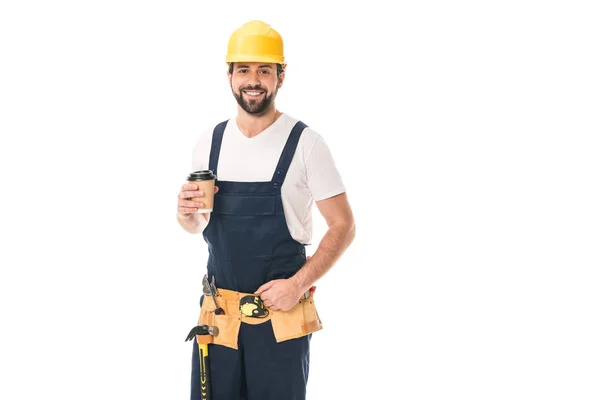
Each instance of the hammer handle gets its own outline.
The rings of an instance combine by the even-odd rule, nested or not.
[[[198,344],[199,352],[200,372],[201,394],[201,400],[211,400],[210,373],[208,354],[208,344]]]

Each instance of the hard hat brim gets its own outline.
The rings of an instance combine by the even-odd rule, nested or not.
[[[284,64],[284,59],[278,56],[260,55],[245,55],[235,54],[237,55],[226,56],[226,63],[235,62],[260,62],[280,64]]]

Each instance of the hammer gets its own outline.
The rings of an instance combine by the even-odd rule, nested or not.
[[[200,370],[201,392],[201,400],[211,400],[210,376],[210,372],[208,358],[208,343],[202,343],[198,343],[199,352]],[[193,340],[198,335],[205,335],[218,336],[218,329],[216,326],[198,325],[190,331],[185,341]]]

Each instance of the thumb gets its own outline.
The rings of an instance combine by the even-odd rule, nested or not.
[[[272,281],[270,281],[262,285],[256,290],[255,294],[257,294],[259,295],[270,288],[273,284],[274,282]]]

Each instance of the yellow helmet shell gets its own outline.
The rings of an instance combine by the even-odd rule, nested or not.
[[[259,62],[285,64],[284,61],[283,41],[279,33],[269,25],[261,21],[252,21],[243,25],[232,34],[229,40],[228,47],[228,52],[226,58],[226,63],[235,62]]]

